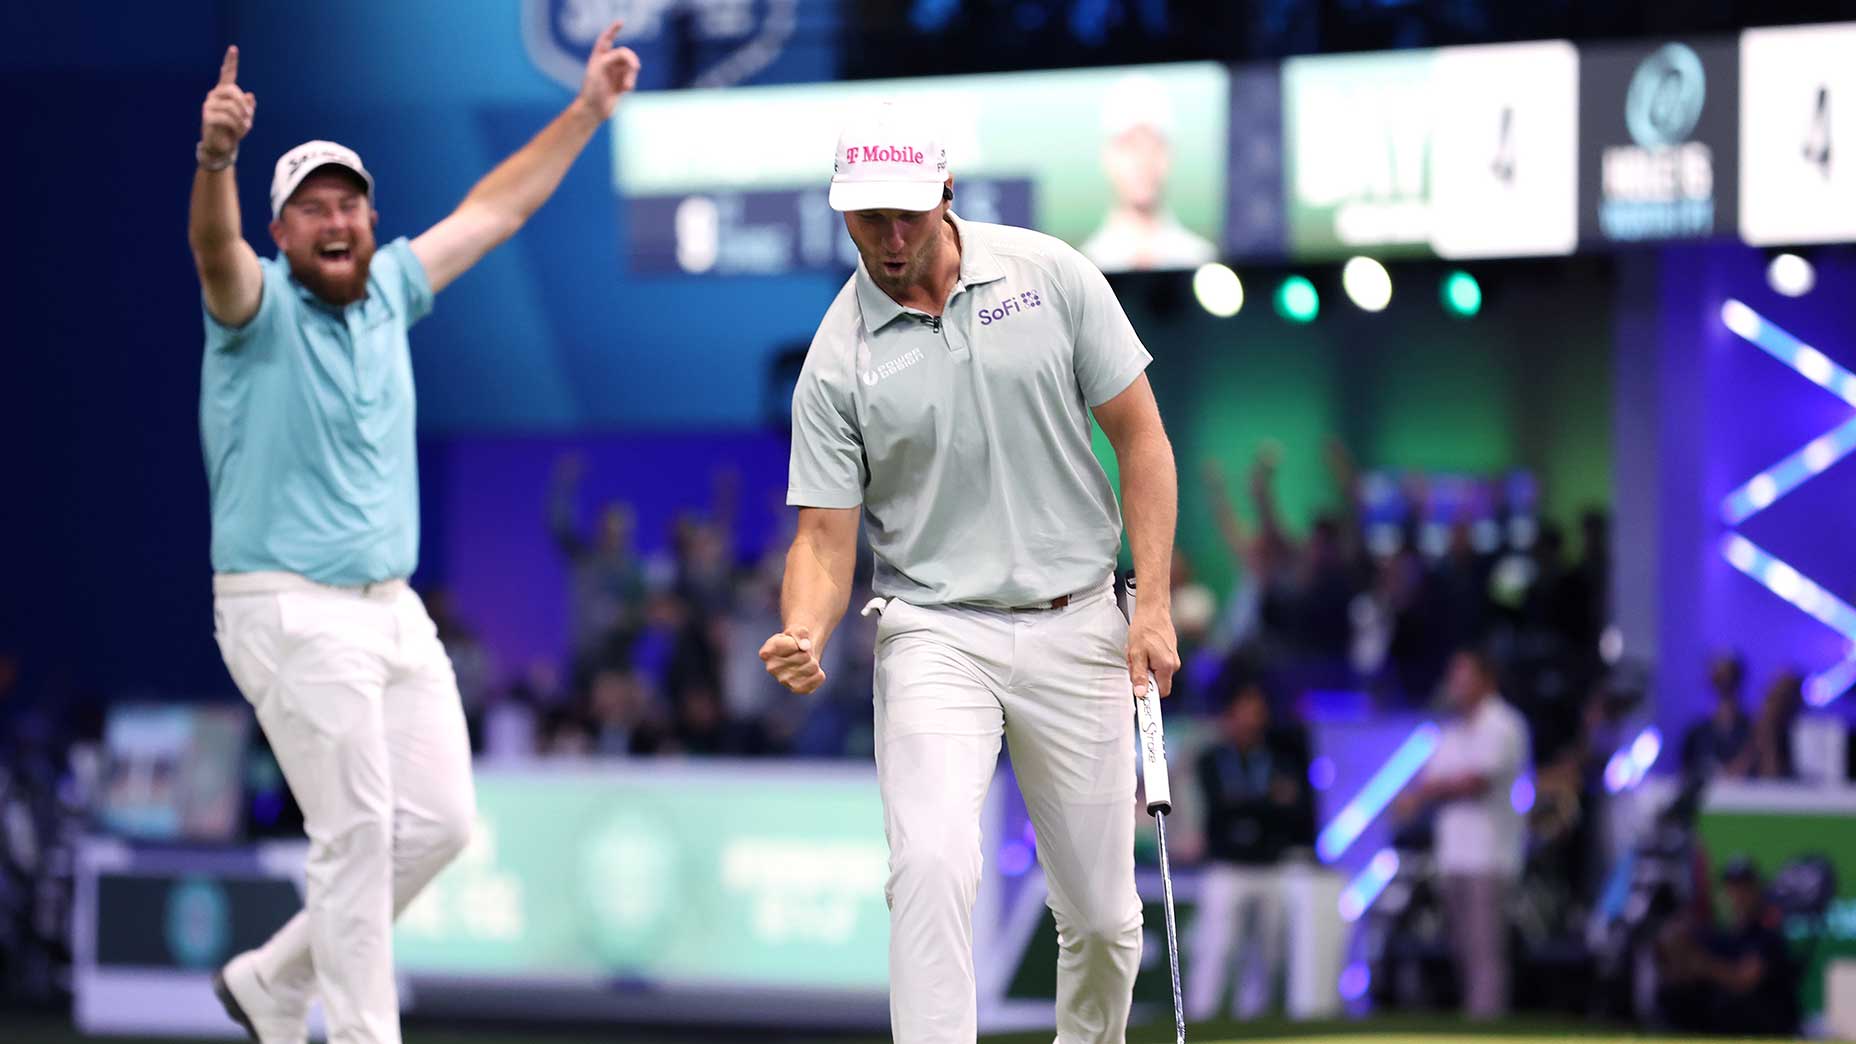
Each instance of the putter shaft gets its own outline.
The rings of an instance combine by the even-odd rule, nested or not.
[[[1178,956],[1178,947],[1173,894],[1165,835],[1165,810],[1157,810],[1154,814],[1157,835],[1164,901],[1164,914],[1173,1005],[1175,1017],[1177,1044],[1185,1044],[1185,1024],[1183,1013]]]

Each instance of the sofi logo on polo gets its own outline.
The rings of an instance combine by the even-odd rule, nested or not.
[[[861,162],[886,162],[919,165],[925,163],[925,155],[920,150],[905,146],[877,145],[864,145],[847,147],[845,159],[847,164],[853,164]]]
[[[979,309],[978,314],[981,326],[985,326],[1001,321],[1010,316],[1041,306],[1042,302],[1040,293],[1035,290],[1027,290],[1012,296],[1008,296],[996,307]]]

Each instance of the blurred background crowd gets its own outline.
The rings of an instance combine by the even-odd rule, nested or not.
[[[0,587],[0,1021],[31,1008],[94,1031],[191,1034],[218,1023],[202,970],[266,935],[294,905],[302,819],[214,648],[198,409],[199,293],[179,236],[200,96],[229,43],[263,106],[239,181],[249,239],[266,255],[262,170],[298,140],[329,136],[357,148],[378,180],[382,241],[426,227],[566,102],[594,27],[625,15],[642,83],[521,235],[470,273],[412,334],[420,418],[421,592],[456,671],[476,757],[480,818],[473,845],[404,918],[395,946],[422,1013],[535,1019],[538,981],[612,1024],[725,1018],[750,1000],[792,996],[813,1021],[882,1026],[885,858],[873,785],[868,547],[816,693],[793,696],[762,671],[795,515],[783,502],[791,388],[813,332],[851,264],[816,152],[846,105],[901,92],[947,115],[963,218],[1037,226],[1096,260],[1155,359],[1150,375],[1181,466],[1179,544],[1167,578],[1184,664],[1166,708],[1191,1017],[1463,1011],[1484,1021],[1547,1011],[1683,1032],[1856,1034],[1856,806],[1848,726],[1856,663],[1856,544],[1847,540],[1856,361],[1846,306],[1856,287],[1856,186],[1843,147],[1856,24],[1839,4],[1092,0],[533,0],[466,10],[435,0],[288,5],[218,0],[165,10],[22,2],[0,10],[0,66],[31,154],[2,170],[24,254],[10,275],[16,317],[0,387],[8,557]],[[1051,961],[1034,837],[1011,782],[1008,758],[987,803],[987,877],[977,918],[986,1029],[1048,1027]],[[1146,966],[1135,995],[1143,1016],[1165,1009],[1165,974]],[[1142,848],[1141,893],[1156,901],[1152,852]]]

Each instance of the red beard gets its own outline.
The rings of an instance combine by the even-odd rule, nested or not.
[[[376,246],[371,242],[364,244],[356,243],[352,249],[352,259],[347,266],[347,271],[338,274],[327,271],[318,257],[313,254],[305,261],[292,256],[288,258],[294,278],[327,304],[345,306],[361,300],[367,295],[367,282]]]

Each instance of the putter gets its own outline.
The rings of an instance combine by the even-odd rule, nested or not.
[[[1177,1044],[1185,1043],[1185,1024],[1181,994],[1178,945],[1172,884],[1166,842],[1165,821],[1171,807],[1159,692],[1154,678],[1149,674],[1145,694],[1136,698],[1137,729],[1147,810],[1155,819],[1163,892],[1163,903],[1174,1018]],[[1128,612],[1132,620],[1136,597],[1135,578],[1131,573],[1127,579]]]

